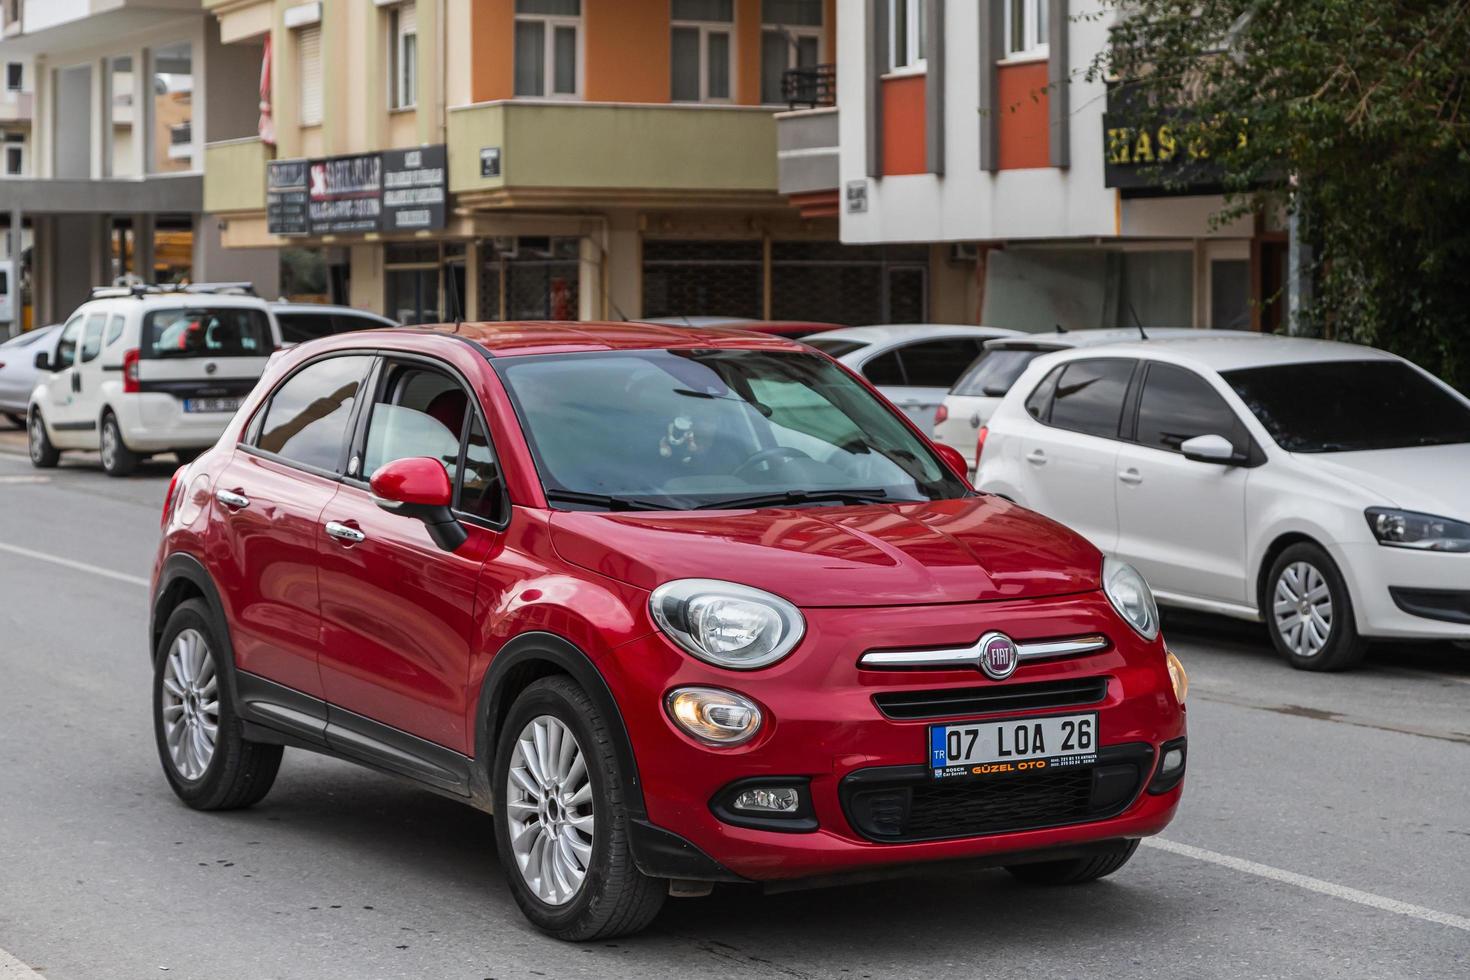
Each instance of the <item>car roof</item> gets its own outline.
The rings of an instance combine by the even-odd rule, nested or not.
[[[273,312],[280,313],[333,314],[353,315],[381,322],[385,325],[397,326],[397,322],[379,314],[344,305],[320,304],[300,302],[275,301],[268,304]]]
[[[1151,327],[1145,328],[1146,338],[1140,336],[1139,327],[1123,328],[1101,328],[1027,334],[997,338],[986,342],[986,349],[1005,348],[1060,350],[1104,344],[1198,337],[1207,333],[1212,336],[1258,337],[1262,334],[1248,331],[1212,330],[1206,328],[1171,328]]]
[[[805,351],[804,344],[777,336],[714,328],[687,328],[635,322],[562,321],[512,321],[508,322],[473,322],[390,328],[395,336],[412,337],[448,336],[473,342],[495,357],[591,351],[643,350],[672,348],[718,348]]]
[[[270,305],[264,300],[254,296],[200,292],[189,292],[180,290],[158,293],[149,293],[138,296],[110,296],[91,299],[81,304],[77,309],[99,304],[121,307],[142,309],[167,308],[172,309],[206,307],[225,308],[236,307],[266,310]]]
[[[840,328],[823,332],[818,339],[823,341],[844,340],[869,344],[886,344],[958,336],[994,338],[1020,335],[1019,331],[993,327],[955,324],[891,324]]]
[[[1375,348],[1335,341],[1264,334],[1243,336],[1238,332],[1208,333],[1196,336],[1110,344],[1104,353],[1108,356],[1153,358],[1174,361],[1217,372],[1268,366],[1329,361],[1398,360],[1395,355]],[[1066,354],[1056,354],[1049,358],[1052,362],[1074,359]]]

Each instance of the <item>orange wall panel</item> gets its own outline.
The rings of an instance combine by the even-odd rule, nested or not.
[[[585,60],[584,94],[587,101],[654,103],[669,102],[671,93],[671,34],[669,16],[670,6],[667,0],[583,0]]]
[[[739,104],[752,105],[760,104],[760,91],[762,6],[760,0],[736,0],[735,23],[735,68],[734,101]]]
[[[997,67],[998,124],[998,165],[1000,170],[1050,167],[1049,137],[1048,62],[1043,60],[1015,65],[1002,65]]]
[[[884,79],[882,84],[883,115],[882,119],[883,149],[883,174],[888,175],[915,174],[926,172],[926,129],[925,96],[926,76],[921,74]]]
[[[471,97],[475,103],[512,98],[514,91],[514,0],[472,0],[470,18],[472,60]]]

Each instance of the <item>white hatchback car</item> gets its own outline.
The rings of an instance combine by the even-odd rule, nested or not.
[[[1265,621],[1277,650],[1295,667],[1322,670],[1346,668],[1360,659],[1366,638],[1470,640],[1470,400],[1404,359],[1371,348],[1306,339],[1203,337],[1057,352],[1036,359],[1008,393],[986,427],[976,485],[1064,522],[1143,573],[1161,603]]]
[[[38,467],[55,467],[63,450],[99,450],[105,471],[114,477],[129,474],[141,459],[156,453],[174,452],[185,462],[216,441],[241,402],[260,378],[270,355],[282,345],[278,327],[265,301],[250,295],[214,294],[206,286],[189,289],[98,289],[34,357],[39,376],[30,397],[27,421],[31,462]]]
[[[810,346],[825,353],[862,375],[921,428],[922,432],[931,432],[940,403],[963,371],[982,353],[984,341],[999,337],[1020,336],[1020,331],[978,326],[921,324],[909,324],[842,328],[821,333],[804,341]]]

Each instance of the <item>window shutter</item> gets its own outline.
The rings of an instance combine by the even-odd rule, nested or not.
[[[410,2],[402,5],[399,9],[399,31],[400,35],[416,34],[416,3]]]
[[[300,123],[306,126],[319,125],[323,118],[323,90],[321,44],[321,30],[318,25],[298,30],[297,37],[299,63]]]

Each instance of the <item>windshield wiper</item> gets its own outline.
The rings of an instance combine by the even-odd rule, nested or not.
[[[889,501],[885,490],[878,488],[855,488],[848,489],[814,490],[810,491],[794,489],[740,497],[728,498],[697,505],[693,509],[739,509],[807,503],[830,502],[870,503],[903,502],[907,501]]]
[[[550,488],[544,492],[548,501],[585,504],[603,507],[610,511],[630,511],[637,510],[644,511],[665,510],[669,508],[655,502],[599,493]]]

